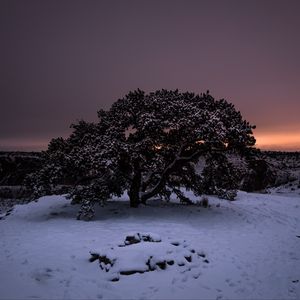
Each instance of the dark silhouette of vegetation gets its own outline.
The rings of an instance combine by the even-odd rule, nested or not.
[[[252,133],[253,126],[243,119],[241,113],[225,100],[215,100],[208,92],[200,95],[187,92],[161,90],[148,94],[138,89],[114,103],[108,111],[101,110],[98,112],[99,120],[96,124],[82,121],[72,125],[73,132],[67,139],[59,138],[51,140],[47,151],[43,152],[43,168],[28,177],[27,182],[37,196],[52,193],[55,186],[63,181],[73,185],[69,195],[73,202],[81,204],[79,218],[92,217],[94,203],[103,203],[113,195],[120,195],[127,190],[130,200],[130,206],[135,207],[153,197],[159,196],[168,200],[173,192],[184,203],[190,202],[179,188],[184,187],[192,191],[197,195],[208,193],[231,199],[236,195],[235,191],[238,186],[238,171],[228,159],[228,154],[245,155],[251,153],[255,140]],[[201,157],[205,158],[206,166],[202,173],[197,171],[196,164]]]

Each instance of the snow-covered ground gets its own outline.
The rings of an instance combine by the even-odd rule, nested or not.
[[[79,221],[75,219],[78,208],[73,206],[63,196],[54,196],[44,197],[35,202],[24,205],[17,205],[11,213],[0,220],[0,299],[300,299],[300,197],[292,197],[270,194],[251,194],[240,192],[237,201],[230,202],[209,196],[210,207],[194,206],[186,206],[175,203],[150,202],[148,206],[130,210],[126,201],[113,201],[103,208],[99,207],[95,220],[90,222]],[[90,263],[91,251],[94,255],[94,261]],[[98,257],[102,257],[101,268]],[[136,243],[130,244],[133,239]]]
[[[272,194],[283,195],[291,197],[296,197],[300,199],[300,171],[297,175],[298,179],[289,182],[283,185],[281,185],[277,187],[268,188],[267,191],[268,193]]]

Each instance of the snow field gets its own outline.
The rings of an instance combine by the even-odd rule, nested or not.
[[[231,202],[208,196],[211,207],[187,206],[176,203],[165,204],[159,201],[151,201],[148,206],[130,210],[126,201],[114,200],[103,208],[99,207],[94,221],[86,222],[76,220],[77,207],[72,205],[62,196],[43,197],[37,202],[16,206],[10,215],[0,220],[0,299],[179,299],[300,299],[300,198],[271,195],[251,194],[240,192],[237,201]],[[105,254],[116,260],[116,264],[107,270],[101,269],[99,261],[90,262],[90,252]],[[143,232],[155,238],[156,242],[143,241],[123,247],[126,236]],[[153,257],[152,265],[154,270],[144,272],[144,267],[149,255]],[[174,264],[166,264],[166,268],[157,267],[154,263],[160,260],[174,260]],[[191,263],[184,258],[188,253],[192,255]],[[125,274],[135,269],[143,272]],[[119,281],[110,281],[117,275]]]

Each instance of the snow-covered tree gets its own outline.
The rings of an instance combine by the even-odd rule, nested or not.
[[[167,198],[173,192],[184,202],[189,200],[179,191],[182,186],[192,190],[198,195],[210,189],[208,181],[214,181],[214,191],[236,188],[231,177],[225,153],[229,151],[238,153],[242,153],[255,144],[251,126],[232,105],[223,99],[216,101],[208,92],[200,95],[187,92],[161,90],[147,94],[139,89],[116,101],[108,111],[100,110],[98,114],[100,120],[96,123],[89,123],[82,121],[72,126],[74,130],[69,138],[52,140],[48,149],[44,154],[45,159],[44,168],[38,173],[33,176],[33,185],[37,191],[42,191],[41,184],[46,187],[46,193],[59,179],[69,180],[73,187],[70,196],[74,202],[81,203],[83,210],[91,212],[91,207],[93,203],[104,201],[112,195],[119,195],[127,189],[130,200],[130,205],[135,208],[141,203],[145,203],[150,197],[159,196]],[[209,175],[208,169],[202,174],[198,174],[195,169],[195,165],[201,156],[206,157],[209,164],[216,158],[214,171]],[[224,176],[225,183],[220,180],[214,180],[214,176]]]

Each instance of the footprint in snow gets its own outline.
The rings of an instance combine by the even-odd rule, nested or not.
[[[231,279],[226,278],[228,279],[225,280],[227,284],[231,287],[234,287],[235,285],[236,284],[232,282]]]
[[[46,269],[38,270],[34,271],[32,274],[32,278],[36,280],[37,282],[44,283],[52,277],[52,272],[53,270],[49,268],[44,268]]]

